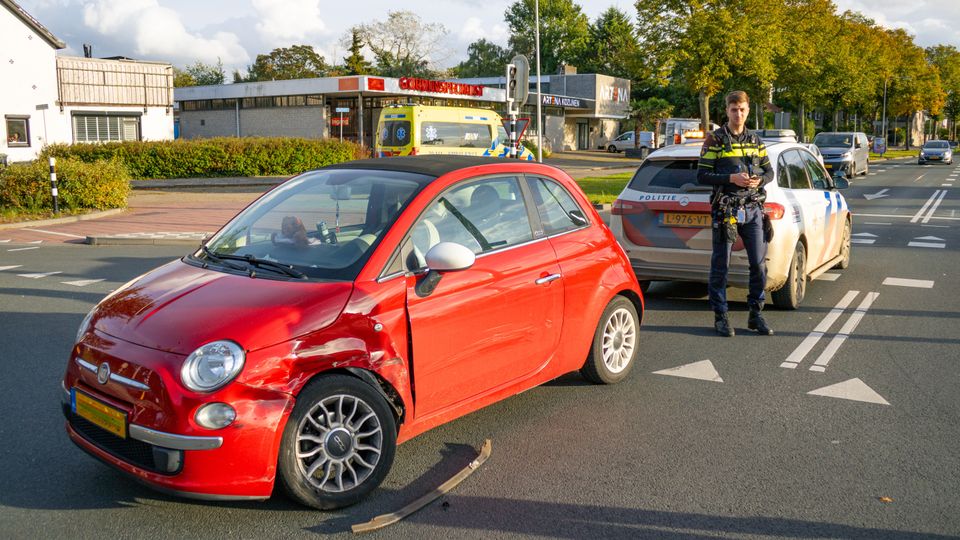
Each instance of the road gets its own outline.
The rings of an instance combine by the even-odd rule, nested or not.
[[[626,382],[612,387],[591,386],[574,373],[429,432],[401,446],[389,478],[367,501],[345,510],[325,513],[302,509],[280,495],[261,503],[205,503],[162,496],[100,465],[67,441],[58,407],[59,382],[82,315],[105,294],[135,276],[184,253],[184,247],[95,247],[65,244],[0,243],[0,409],[4,459],[0,461],[0,529],[5,537],[239,538],[348,537],[350,525],[397,508],[435,486],[465,465],[484,438],[493,439],[492,459],[452,493],[373,538],[557,537],[562,538],[943,538],[960,536],[960,338],[959,333],[960,197],[955,186],[960,166],[921,166],[903,161],[875,165],[844,194],[855,214],[852,266],[812,282],[803,306],[795,312],[767,310],[775,337],[761,337],[746,330],[745,290],[731,290],[736,339],[714,337],[703,285],[655,283],[649,292],[641,342],[642,359]]]

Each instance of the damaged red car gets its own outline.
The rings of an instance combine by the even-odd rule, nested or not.
[[[296,176],[256,200],[195,252],[138,277],[102,300],[82,321],[63,381],[63,407],[69,439],[94,457],[160,490],[205,499],[266,499],[278,481],[296,501],[328,510],[355,503],[381,483],[393,463],[396,445],[436,426],[575,370],[594,383],[615,383],[625,378],[637,360],[643,298],[626,256],[576,183],[562,170],[535,163],[452,156],[423,156],[348,162]]]

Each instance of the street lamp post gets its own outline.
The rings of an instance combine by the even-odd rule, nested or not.
[[[536,105],[537,117],[537,158],[539,163],[543,161],[542,154],[543,139],[542,134],[542,117],[541,106],[542,102],[541,93],[541,76],[540,53],[539,26],[539,0],[535,0],[535,40],[536,62],[536,73],[537,77],[536,88],[537,101]]]
[[[885,77],[884,84],[884,89],[882,115],[882,135],[884,139],[884,143],[883,147],[884,151],[881,155],[881,158],[885,152],[886,146],[887,133],[886,126],[886,111],[887,89],[887,80]]]

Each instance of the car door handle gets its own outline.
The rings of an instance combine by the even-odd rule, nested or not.
[[[552,274],[547,276],[537,279],[535,283],[539,285],[546,284],[561,278],[561,274]]]

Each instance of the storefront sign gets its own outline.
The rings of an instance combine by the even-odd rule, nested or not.
[[[628,89],[612,85],[601,88],[598,97],[600,99],[617,103],[628,103],[629,99],[629,94]]]
[[[551,95],[542,95],[542,104],[548,106],[575,108],[584,108],[581,100],[577,98],[564,97]]]
[[[484,87],[479,85],[420,79],[403,77],[399,81],[399,87],[404,90],[411,90],[425,92],[451,94],[477,97],[482,96]]]
[[[385,91],[384,78],[374,78],[372,77],[367,79],[368,90],[375,91]]]

